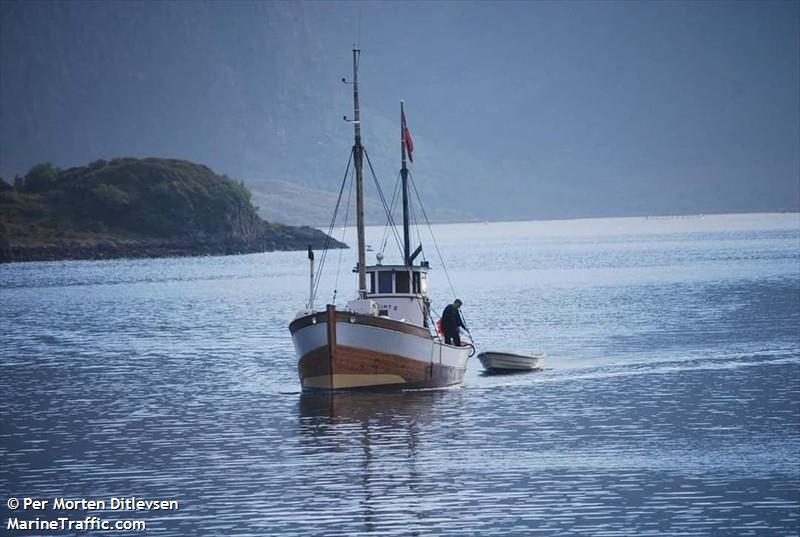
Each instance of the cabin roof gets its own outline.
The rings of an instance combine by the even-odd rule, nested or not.
[[[365,265],[365,271],[406,271],[410,270],[416,272],[427,272],[432,269],[428,266],[416,265],[409,267],[405,265],[390,265],[383,264],[379,265]]]

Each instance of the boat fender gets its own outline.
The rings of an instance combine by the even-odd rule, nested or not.
[[[444,338],[445,336],[443,327],[441,319],[436,320],[436,330],[440,337]]]

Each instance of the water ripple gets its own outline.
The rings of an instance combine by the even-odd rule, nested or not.
[[[295,359],[285,325],[305,298],[304,252],[215,258],[24,264],[0,268],[3,395],[0,410],[0,486],[9,496],[174,498],[181,501],[180,512],[145,516],[157,535],[716,535],[796,535],[800,524],[800,285],[798,229],[751,216],[678,223],[687,229],[669,232],[668,222],[638,219],[569,223],[442,226],[441,246],[454,261],[452,274],[480,348],[547,351],[544,371],[516,375],[486,375],[473,359],[462,388],[377,394],[312,395],[299,393]],[[434,305],[447,301],[446,285],[435,286]]]

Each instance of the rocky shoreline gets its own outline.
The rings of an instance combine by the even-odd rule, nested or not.
[[[254,241],[184,240],[105,240],[88,242],[84,241],[65,241],[57,243],[27,244],[12,244],[7,241],[0,241],[0,263],[47,261],[82,260],[97,260],[131,258],[151,258],[234,255],[278,251],[299,250],[305,249],[310,245],[315,249],[322,249],[325,245],[324,234],[322,238],[316,237],[304,241],[266,239]],[[346,247],[331,239],[329,248]]]

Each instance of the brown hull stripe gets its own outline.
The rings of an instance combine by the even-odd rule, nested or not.
[[[370,383],[373,377],[392,377],[403,380],[388,382],[384,385],[371,383],[366,386],[348,386],[349,389],[399,388],[404,389],[429,388],[445,387],[462,382],[465,369],[446,366],[438,364],[426,363],[396,355],[337,345],[333,362],[333,371],[336,375],[356,379],[360,376]],[[317,381],[315,386],[307,386],[306,379],[317,379],[330,376],[328,347],[321,347],[307,354],[300,359],[298,368],[301,382],[304,388],[314,388],[325,389],[331,386],[331,380],[321,383]]]

